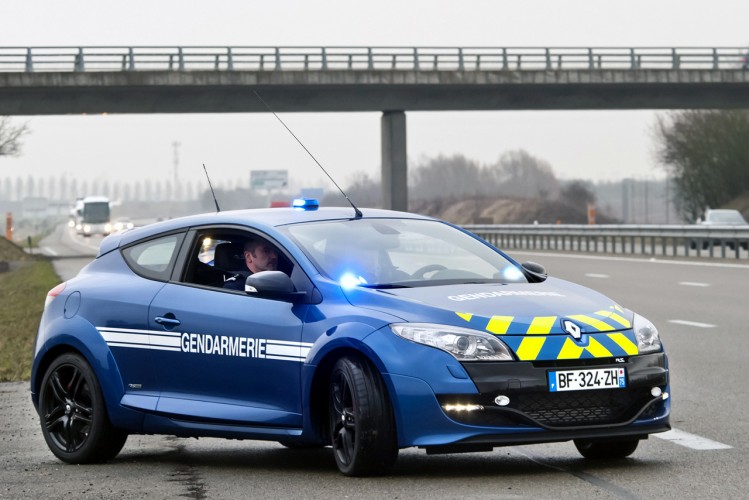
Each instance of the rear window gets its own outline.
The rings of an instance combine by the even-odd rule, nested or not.
[[[165,281],[169,279],[180,244],[185,234],[179,233],[153,239],[127,247],[122,252],[127,263],[133,271],[140,275],[154,280]]]

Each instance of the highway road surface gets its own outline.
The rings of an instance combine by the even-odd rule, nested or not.
[[[695,261],[686,262],[592,256],[512,252],[519,261],[533,260],[546,266],[549,274],[597,289],[621,304],[646,316],[657,325],[670,357],[674,430],[645,440],[632,457],[622,460],[593,462],[582,459],[571,443],[497,448],[491,453],[428,456],[419,449],[403,449],[391,475],[375,478],[346,478],[337,472],[330,449],[300,451],[287,449],[274,442],[187,439],[159,436],[131,436],[120,455],[105,465],[73,466],[62,464],[46,449],[26,383],[0,383],[0,498],[249,498],[547,498],[551,499],[582,498],[746,498],[749,487],[749,401],[747,380],[749,265]]]

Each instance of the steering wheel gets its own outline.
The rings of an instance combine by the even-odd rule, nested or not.
[[[447,269],[446,267],[440,264],[430,264],[422,267],[413,272],[411,276],[417,279],[424,279],[425,274],[430,272],[439,271]]]

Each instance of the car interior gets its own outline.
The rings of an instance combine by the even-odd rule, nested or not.
[[[247,235],[227,234],[201,234],[197,240],[191,253],[183,282],[212,287],[222,288],[226,280],[241,272],[248,273],[244,256],[244,244],[251,237]],[[276,248],[278,255],[278,269],[290,276],[293,266],[288,258]],[[252,238],[259,239],[254,234]]]

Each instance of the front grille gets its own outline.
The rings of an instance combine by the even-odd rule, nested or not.
[[[493,402],[494,395],[484,394],[472,397],[443,395],[439,397],[441,404],[449,402],[474,403],[482,405],[485,410],[469,412],[448,412],[449,417],[465,424],[492,426],[540,425],[550,427],[579,427],[623,423],[633,418],[652,398],[648,388],[622,389],[561,392],[543,392],[505,393],[510,399],[510,404],[506,407],[499,407]],[[650,416],[654,416],[659,405],[653,405],[645,412]]]
[[[511,407],[518,410],[532,419],[544,425],[562,427],[620,423],[630,419],[651,399],[648,388],[625,390],[620,389],[547,393],[539,392],[518,394],[511,398]]]

